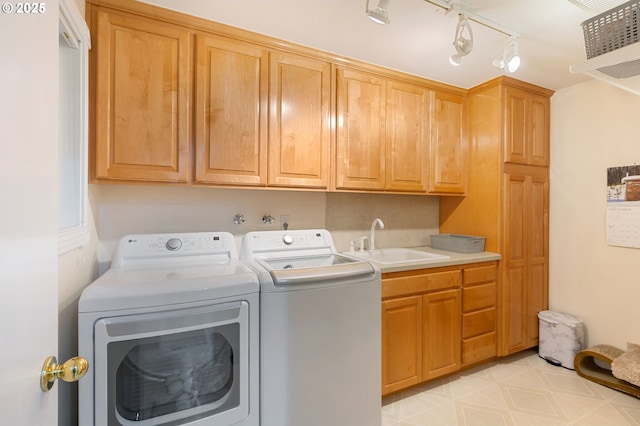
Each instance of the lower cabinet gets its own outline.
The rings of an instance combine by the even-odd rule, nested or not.
[[[452,290],[430,293],[423,296],[423,381],[438,377],[459,370],[461,359],[461,313],[461,289],[453,289]]]
[[[422,296],[411,296],[382,301],[382,346],[383,350],[382,359],[382,393],[387,394],[422,382],[422,352],[423,329]]]
[[[484,360],[494,358],[497,354],[497,281],[497,266],[494,262],[488,265],[463,268],[462,313],[462,365],[466,366],[476,364]]]
[[[468,365],[474,365],[496,357],[496,290],[497,262],[484,262],[474,264],[388,273],[383,273],[382,286],[382,396],[386,395],[435,378],[458,371]]]

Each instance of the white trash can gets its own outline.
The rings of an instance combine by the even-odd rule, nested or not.
[[[583,321],[576,317],[567,314],[546,310],[538,313],[539,323],[539,356],[554,365],[563,367],[574,370],[574,361],[576,354],[583,349],[584,331]]]

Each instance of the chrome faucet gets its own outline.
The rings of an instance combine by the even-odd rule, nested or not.
[[[371,226],[371,230],[370,237],[369,242],[370,240],[369,250],[374,250],[375,248],[375,232],[376,224],[379,225],[380,229],[384,229],[384,224],[381,219],[377,218],[375,218]]]

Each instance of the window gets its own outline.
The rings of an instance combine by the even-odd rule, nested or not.
[[[88,29],[73,0],[61,0],[59,20],[59,205],[59,255],[85,245],[88,237],[87,220],[87,144],[88,132],[87,128],[88,114],[88,50],[90,46],[90,38]]]

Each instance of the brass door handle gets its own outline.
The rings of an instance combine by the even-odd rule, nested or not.
[[[73,382],[77,381],[85,375],[89,367],[87,360],[79,356],[71,358],[62,365],[57,364],[57,359],[53,356],[48,356],[43,365],[41,373],[40,386],[43,392],[49,391],[53,386],[57,378],[59,378],[67,382]]]

